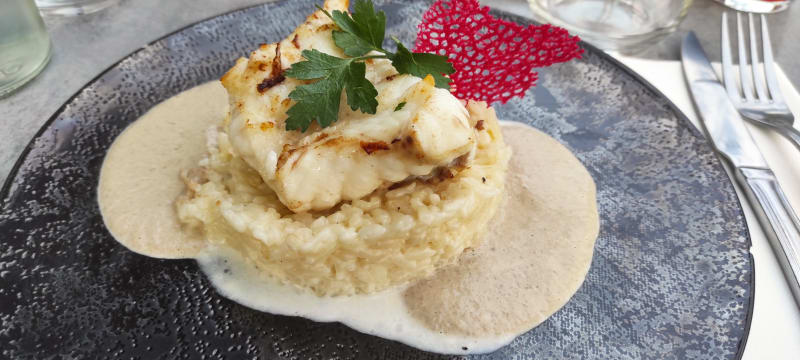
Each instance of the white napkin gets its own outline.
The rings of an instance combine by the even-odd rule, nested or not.
[[[754,312],[750,332],[743,359],[748,360],[768,359],[773,360],[800,358],[800,311],[793,298],[766,237],[745,197],[737,184],[736,189],[743,206],[752,241],[752,251],[755,261],[756,271]],[[800,215],[800,152],[791,143],[775,132],[749,124],[750,132],[779,181],[794,209]],[[660,61],[634,58],[611,54],[651,83],[669,98],[699,129],[703,129],[696,112],[683,75],[681,63],[677,61]],[[784,96],[790,108],[797,118],[800,113],[800,95],[779,67],[777,75]],[[800,130],[800,117],[794,125]],[[720,64],[714,64],[719,75]]]

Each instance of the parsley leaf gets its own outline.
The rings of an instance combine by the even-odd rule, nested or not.
[[[356,1],[352,15],[335,9],[332,14],[326,13],[340,29],[333,32],[333,37],[334,41],[338,47],[342,48],[347,56],[355,57],[362,56],[373,50],[382,51],[382,45],[385,34],[385,26],[386,20],[384,11],[375,12],[374,7],[371,1],[360,0]]]
[[[293,65],[286,73],[287,76],[303,80],[320,79],[313,83],[299,86],[289,94],[289,98],[297,102],[287,112],[286,129],[306,131],[314,120],[322,127],[326,127],[337,121],[342,91],[345,90],[347,94],[348,104],[352,110],[359,110],[365,113],[375,114],[377,107],[377,91],[374,87],[365,77],[366,67],[364,63],[355,62],[351,59],[343,59],[328,55],[316,50],[304,50],[301,55],[308,60]]]
[[[287,112],[286,129],[306,131],[315,120],[323,128],[337,121],[342,91],[346,93],[349,108],[368,114],[375,114],[377,110],[377,91],[374,86],[366,77],[366,67],[364,60],[376,58],[389,59],[400,74],[409,74],[423,78],[429,74],[434,77],[436,87],[449,89],[450,80],[443,74],[452,74],[455,70],[445,56],[423,53],[412,53],[394,37],[398,49],[395,54],[382,48],[385,35],[386,17],[383,11],[376,12],[372,0],[356,0],[352,14],[343,11],[335,10],[330,13],[318,6],[334,23],[338,28],[332,32],[333,41],[350,58],[340,58],[323,53],[317,50],[303,50],[302,55],[306,60],[295,64],[285,72],[285,76],[301,80],[314,80],[315,82],[298,86],[288,97],[296,102]],[[395,111],[401,110],[406,103],[399,103]],[[374,51],[382,54],[366,55]]]
[[[404,107],[406,104],[405,100],[404,102],[401,102],[395,107],[394,112],[399,111],[404,108]]]
[[[359,110],[364,113],[369,114],[375,114],[377,110],[377,99],[378,92],[372,83],[365,77],[366,69],[366,65],[362,62],[352,62],[346,70],[345,79],[345,86],[348,104],[352,110]]]
[[[449,90],[450,79],[441,74],[453,74],[455,70],[452,65],[447,61],[447,57],[428,53],[411,53],[398,39],[393,38],[397,45],[397,53],[390,57],[393,65],[400,74],[409,74],[423,78],[429,74],[433,76],[437,87]]]
[[[352,60],[348,59],[344,59],[329,55],[314,49],[315,50],[305,50],[300,54],[307,60],[291,65],[293,66],[285,71],[285,76],[301,80],[312,80],[327,77],[334,69],[346,66]]]
[[[386,19],[384,11],[375,12],[372,2],[364,0],[357,0],[354,6],[354,10],[352,14],[352,19],[358,27],[360,32],[356,34],[367,40],[371,45],[377,49],[381,49],[385,34]]]
[[[287,111],[286,130],[300,130],[304,133],[315,119],[321,127],[325,127],[337,120],[341,94],[341,87],[337,78],[329,78],[307,85],[299,86],[290,93],[289,97],[298,102]]]
[[[373,50],[371,46],[360,38],[347,32],[339,31],[333,31],[333,38],[336,45],[343,49],[346,56],[356,57],[364,55]]]

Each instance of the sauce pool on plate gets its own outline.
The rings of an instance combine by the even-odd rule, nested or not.
[[[563,306],[580,287],[588,271],[599,226],[595,196],[595,185],[588,172],[569,150],[547,135],[528,126],[512,122],[502,122],[503,136],[514,153],[509,165],[504,202],[479,246],[464,253],[456,264],[439,269],[431,278],[368,295],[320,297],[309,291],[278,283],[262,275],[237,253],[220,245],[207,245],[201,235],[184,231],[177,219],[173,202],[184,190],[179,171],[192,167],[206,155],[205,134],[207,128],[219,124],[227,114],[227,94],[219,82],[213,81],[188,90],[159,104],[131,125],[115,140],[103,164],[98,189],[98,200],[105,223],[116,240],[135,252],[158,258],[195,258],[203,271],[222,295],[251,308],[276,314],[301,316],[317,321],[339,321],[356,330],[405,343],[424,350],[455,354],[491,352],[545,320]]]

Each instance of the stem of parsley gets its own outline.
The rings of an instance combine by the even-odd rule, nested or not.
[[[366,56],[357,57],[353,58],[350,58],[350,60],[355,61],[360,61],[368,59],[389,59],[389,56],[387,55],[368,55]]]

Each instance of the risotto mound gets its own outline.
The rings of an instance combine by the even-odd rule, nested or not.
[[[504,142],[494,110],[482,102],[469,102],[466,107],[470,114],[470,124],[476,129],[477,145],[473,160],[457,171],[444,168],[425,178],[416,178],[380,189],[361,199],[344,202],[326,211],[294,213],[289,211],[255,171],[234,152],[225,131],[213,131],[209,136],[207,158],[201,161],[200,167],[184,172],[187,193],[176,201],[178,217],[185,226],[201,231],[209,242],[228,246],[238,251],[265,274],[283,283],[310,290],[319,295],[331,296],[370,293],[429,276],[438,268],[454,262],[465,249],[475,246],[498,208],[503,190],[507,165],[511,152]]]

